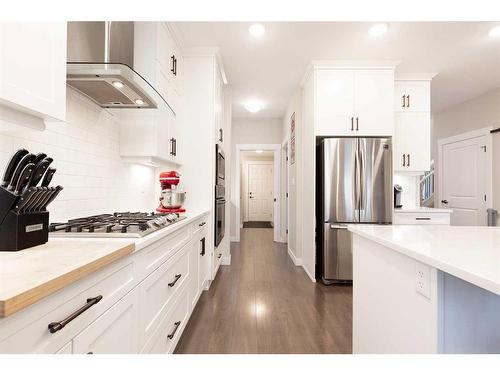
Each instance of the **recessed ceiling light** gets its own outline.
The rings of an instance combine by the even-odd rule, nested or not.
[[[260,24],[254,24],[250,26],[248,30],[249,30],[250,35],[256,38],[262,37],[263,36],[265,32],[265,28],[264,25]]]
[[[141,106],[144,105],[144,101],[141,99],[135,99],[134,101],[137,105]]]
[[[114,87],[119,88],[123,88],[124,86],[124,84],[120,81],[113,81],[112,83]]]
[[[244,105],[244,106],[249,112],[254,113],[259,112],[263,107],[263,103],[257,100],[248,100]]]
[[[388,25],[385,23],[380,23],[373,26],[369,29],[369,34],[372,36],[376,36],[374,37],[380,36],[386,33],[388,28]]]
[[[493,28],[489,31],[489,37],[496,38],[496,37],[500,37],[500,25]]]
[[[263,150],[256,150],[255,152],[259,154],[263,153]]]

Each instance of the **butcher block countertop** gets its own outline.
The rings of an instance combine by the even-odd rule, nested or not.
[[[136,248],[132,239],[127,241],[121,240],[84,240],[60,238],[50,240],[46,244],[15,252],[8,252],[0,251],[0,317],[6,317],[36,302],[45,297],[133,252]]]

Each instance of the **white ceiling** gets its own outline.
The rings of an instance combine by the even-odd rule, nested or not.
[[[405,73],[438,73],[432,84],[432,106],[434,113],[487,92],[500,86],[500,38],[493,39],[488,37],[488,31],[499,22],[427,22],[389,23],[388,33],[378,38],[370,37],[367,32],[372,23],[350,22],[278,22],[264,23],[267,33],[259,40],[254,39],[248,35],[249,23],[243,22],[176,22],[184,47],[207,46],[219,46],[227,77],[233,93],[233,117],[282,117],[294,90],[299,84],[309,62],[315,59],[387,59],[402,60],[396,72]],[[245,110],[242,104],[251,97],[265,101],[265,108],[257,114],[252,114]]]

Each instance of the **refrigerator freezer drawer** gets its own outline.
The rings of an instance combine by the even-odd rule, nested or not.
[[[347,229],[347,225],[326,223],[325,222],[324,226],[323,261],[323,280],[325,283],[338,281],[343,282],[348,281],[352,281],[352,235]]]

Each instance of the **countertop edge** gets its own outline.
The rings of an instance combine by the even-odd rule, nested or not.
[[[10,298],[0,301],[0,319],[11,315],[18,311],[30,306],[42,299],[73,283],[130,254],[135,250],[135,244],[132,242],[120,248],[115,251],[84,265],[74,269],[49,281],[48,281]]]
[[[428,256],[423,255],[403,246],[395,243],[367,233],[353,225],[349,225],[348,230],[353,233],[360,236],[382,245],[409,257],[416,260],[438,269],[444,272],[477,286],[497,295],[500,295],[500,285],[476,274],[474,274],[462,269],[454,267]]]

